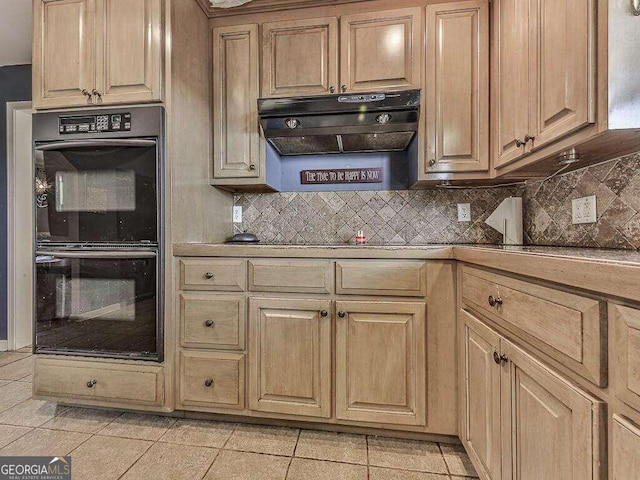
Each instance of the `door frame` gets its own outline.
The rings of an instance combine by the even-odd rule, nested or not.
[[[27,296],[17,285],[17,280],[20,273],[16,265],[16,257],[24,252],[24,243],[16,241],[17,238],[31,238],[30,246],[33,242],[33,224],[29,222],[27,228],[23,222],[19,222],[20,212],[17,212],[15,206],[19,203],[17,196],[22,187],[17,185],[11,180],[15,175],[18,164],[18,159],[15,127],[17,115],[27,113],[30,117],[33,113],[31,101],[6,102],[7,138],[7,340],[5,346],[0,341],[0,350],[16,350],[17,331],[28,327],[31,339],[33,330],[33,286]],[[19,305],[24,305],[25,296],[29,297],[26,306],[28,315],[18,315]],[[31,284],[33,285],[33,270],[29,270],[29,276],[32,280]],[[33,178],[33,158],[31,154],[31,166]],[[32,183],[25,188],[32,189]],[[19,231],[15,230],[17,226],[22,227]],[[32,256],[31,247],[28,254]],[[28,326],[22,322],[29,321]],[[25,306],[19,309],[24,311]]]

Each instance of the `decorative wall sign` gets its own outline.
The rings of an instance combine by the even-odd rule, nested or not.
[[[301,180],[301,184],[337,184],[360,183],[383,183],[383,170],[379,167],[375,168],[332,169],[314,170],[304,170],[300,172]]]

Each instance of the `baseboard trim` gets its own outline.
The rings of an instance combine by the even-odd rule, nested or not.
[[[8,340],[0,340],[0,351],[7,351],[8,349]]]

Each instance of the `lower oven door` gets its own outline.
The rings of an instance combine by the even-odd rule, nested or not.
[[[156,250],[88,251],[60,251],[39,249],[36,253],[35,264],[35,289],[36,301],[34,334],[35,352],[41,353],[128,358],[162,361],[162,327],[159,297],[158,255]]]

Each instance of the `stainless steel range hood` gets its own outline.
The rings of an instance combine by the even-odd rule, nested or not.
[[[404,151],[408,146],[415,135],[418,125],[420,98],[420,90],[408,90],[400,92],[280,98],[258,99],[258,107],[261,124],[266,138],[281,155],[331,154],[365,152]]]

